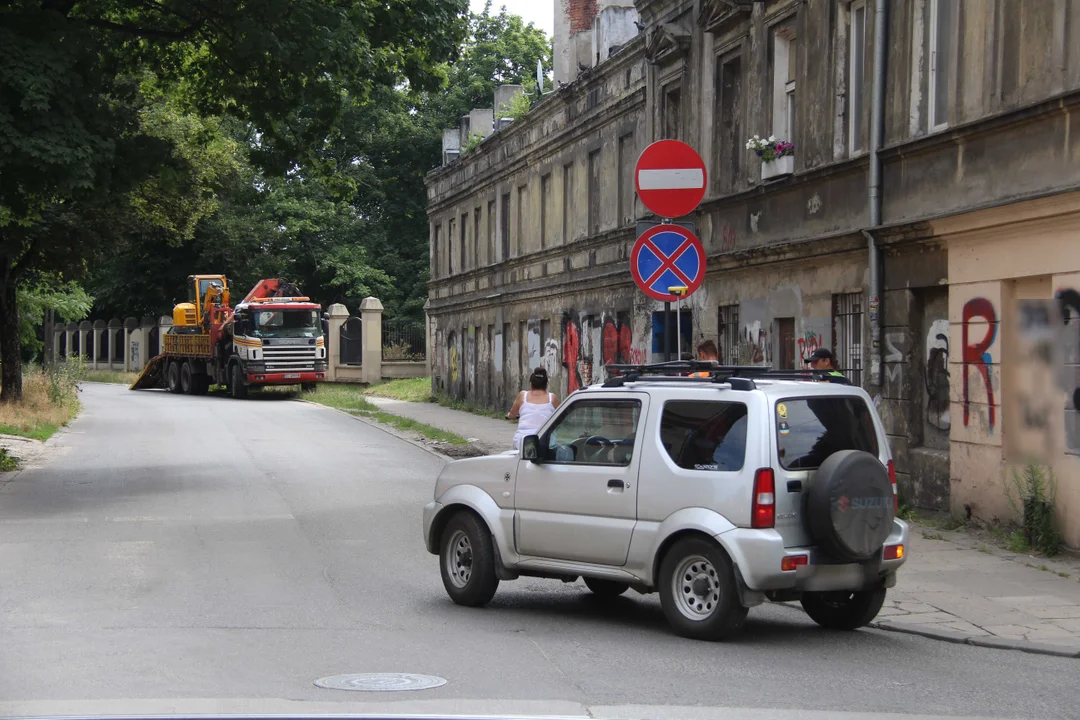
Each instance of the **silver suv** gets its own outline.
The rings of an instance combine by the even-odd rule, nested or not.
[[[525,438],[520,451],[447,463],[436,483],[434,500],[423,508],[423,533],[429,553],[440,555],[443,584],[454,603],[480,607],[491,600],[500,581],[531,575],[571,582],[580,577],[596,595],[616,596],[631,588],[641,593],[659,592],[667,621],[680,636],[721,640],[741,627],[749,608],[768,601],[799,601],[812,619],[824,627],[851,630],[868,624],[877,615],[905,557],[909,526],[895,517],[897,497],[893,463],[882,424],[865,390],[825,381],[816,373],[778,373],[758,368],[724,368],[702,362],[613,368],[620,375],[602,384],[572,394],[536,435]],[[685,376],[703,370],[705,378]]]

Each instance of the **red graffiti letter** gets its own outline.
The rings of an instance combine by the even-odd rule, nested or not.
[[[968,365],[974,365],[981,374],[987,389],[989,428],[992,432],[995,424],[995,412],[993,392],[989,370],[990,356],[987,350],[993,343],[998,329],[995,309],[988,299],[982,298],[973,298],[964,305],[962,317],[962,352],[963,374],[962,384],[963,400],[963,420],[966,427],[969,422],[969,390]],[[988,324],[986,333],[983,339],[973,345],[968,343],[968,329],[970,320],[975,317],[986,319]]]
[[[581,387],[581,379],[579,375],[577,364],[580,342],[578,330],[575,323],[567,317],[564,321],[563,364],[567,368],[568,386],[568,393],[572,393]]]

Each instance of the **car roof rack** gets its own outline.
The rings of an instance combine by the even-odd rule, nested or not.
[[[685,360],[662,363],[642,364],[609,364],[604,367],[610,376],[602,387],[621,387],[630,382],[662,382],[728,384],[735,390],[752,390],[756,388],[755,379],[811,381],[822,381],[828,379],[825,371],[811,370],[773,370],[771,366],[750,366],[720,365],[714,361]],[[683,373],[708,373],[707,377],[689,377]]]

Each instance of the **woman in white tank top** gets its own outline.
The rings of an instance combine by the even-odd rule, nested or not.
[[[530,390],[519,393],[506,417],[511,420],[518,419],[518,429],[514,436],[514,450],[519,449],[522,439],[527,436],[536,433],[553,413],[560,403],[556,395],[547,391],[548,381],[547,371],[542,367],[537,367],[530,377]]]

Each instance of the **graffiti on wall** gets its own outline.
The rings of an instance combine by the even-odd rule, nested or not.
[[[545,344],[542,361],[542,365],[548,373],[549,378],[555,377],[558,372],[560,364],[560,349],[558,340],[549,337]]]
[[[447,338],[448,354],[449,378],[450,382],[455,383],[459,381],[459,354],[457,346],[457,338],[455,332],[450,332]]]
[[[737,236],[734,228],[727,224],[724,224],[721,233],[721,244],[720,251],[724,253],[736,251],[737,247]]]
[[[927,422],[932,426],[947,432],[951,426],[949,388],[950,390],[948,365],[949,359],[949,324],[947,319],[939,319],[930,324],[926,339],[925,385],[927,398]]]
[[[568,393],[572,393],[588,382],[583,377],[581,362],[583,354],[581,346],[582,333],[580,328],[569,313],[564,313],[562,320],[562,335],[563,339],[562,358],[562,364],[566,368],[568,381]]]
[[[648,361],[645,351],[634,346],[629,313],[605,314],[599,317],[566,311],[562,317],[562,344],[560,349],[557,342],[551,349],[555,351],[555,356],[567,373],[567,392],[573,392],[599,379],[604,365],[625,363],[642,364]]]
[[[740,351],[740,364],[767,364],[771,358],[771,350],[769,342],[769,334],[765,325],[760,321],[754,321],[744,325],[743,347]]]
[[[886,365],[886,382],[890,384],[899,384],[903,369],[901,364],[904,360],[904,354],[900,347],[905,344],[905,335],[901,332],[885,332],[885,353],[884,362]]]
[[[464,366],[466,381],[465,393],[469,396],[473,395],[475,390],[476,370],[477,366],[476,337],[475,328],[470,326],[467,331],[463,336],[465,361]]]
[[[1066,413],[1080,413],[1080,372],[1080,293],[1075,289],[1067,288],[1057,290],[1055,297],[1059,303],[1061,315],[1064,325],[1064,333],[1065,345],[1062,349],[1065,369],[1072,370],[1065,388],[1071,399],[1071,410],[1066,410]],[[1080,422],[1069,422],[1069,418],[1066,414],[1065,431],[1065,443],[1070,452],[1080,452]]]
[[[963,307],[961,332],[962,336],[962,378],[963,420],[965,427],[970,423],[970,370],[974,369],[980,376],[985,385],[988,401],[988,431],[993,432],[996,420],[993,390],[990,371],[992,358],[988,350],[994,343],[998,329],[998,322],[995,308],[987,298],[978,297],[968,300]],[[981,339],[974,342],[969,341],[969,332],[982,335]],[[972,323],[973,318],[985,320],[985,330],[980,323]]]
[[[531,370],[539,366],[541,361],[540,322],[536,320],[530,320],[527,325],[528,329],[527,344],[527,360],[528,362],[525,374],[527,377]]]

